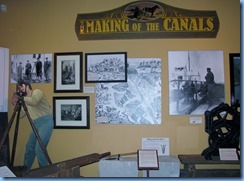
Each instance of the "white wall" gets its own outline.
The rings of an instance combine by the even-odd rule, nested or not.
[[[0,91],[0,112],[8,112],[8,89],[9,83],[8,85],[9,75],[9,49],[5,48],[0,48],[0,84],[1,82]]]

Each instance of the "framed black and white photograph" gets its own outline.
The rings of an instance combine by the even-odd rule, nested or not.
[[[81,52],[72,52],[70,53],[55,53],[54,56],[54,91],[55,93],[62,92],[82,92],[83,90],[83,86],[82,82],[83,78],[82,67],[82,57],[83,53]]]
[[[231,106],[240,106],[241,96],[241,87],[240,82],[241,82],[240,78],[241,74],[241,62],[240,53],[231,53],[229,54],[230,72],[230,76],[231,94]]]
[[[52,81],[52,60],[53,58],[51,53],[46,53],[48,54],[15,54],[11,55],[11,83],[17,83],[20,79],[25,80],[30,82],[31,83],[51,83]]]
[[[70,128],[85,129],[89,129],[90,127],[90,100],[88,96],[78,96],[76,97],[53,97],[53,108],[54,124],[54,128]]]
[[[106,53],[86,53],[85,56],[85,64],[86,62],[85,70],[86,74],[85,77],[85,81],[86,83],[107,82],[126,82],[127,80],[127,52],[110,52]]]
[[[169,81],[169,111],[170,115],[202,115],[206,110],[210,110],[219,105],[220,103],[225,102],[225,89],[224,58],[223,51],[218,50],[214,51],[209,51],[168,51]]]

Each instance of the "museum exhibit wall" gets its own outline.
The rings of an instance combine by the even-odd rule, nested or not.
[[[67,52],[81,52],[85,53],[104,52],[128,52],[128,58],[160,58],[162,62],[162,104],[161,108],[162,118],[160,125],[136,125],[97,124],[95,120],[95,93],[54,93],[54,86],[53,82],[48,84],[33,84],[33,87],[42,89],[45,93],[52,108],[52,100],[53,96],[90,96],[90,129],[54,129],[50,142],[47,148],[50,157],[53,163],[62,161],[92,153],[98,153],[111,152],[111,154],[117,154],[134,152],[141,148],[141,142],[142,138],[158,137],[169,138],[170,150],[170,155],[187,154],[200,154],[208,145],[208,135],[205,131],[204,116],[201,114],[203,124],[189,124],[190,117],[195,115],[169,115],[168,60],[168,51],[209,50],[221,50],[224,54],[225,95],[227,103],[230,103],[230,85],[229,62],[229,53],[240,53],[240,0],[197,0],[161,0],[157,1],[175,7],[192,10],[216,10],[219,18],[219,31],[216,38],[181,38],[149,39],[131,39],[109,40],[78,41],[75,31],[75,23],[77,14],[82,13],[93,13],[105,11],[113,9],[135,1],[129,0],[84,0],[80,1],[76,0],[47,0],[37,1],[21,0],[23,1],[14,0],[8,1],[0,0],[0,4],[6,4],[7,9],[6,12],[0,12],[0,47],[9,48],[10,58],[12,54],[29,54]],[[20,123],[15,161],[15,165],[22,165],[23,161],[25,146],[31,128],[27,119],[23,119]],[[81,175],[91,177],[98,176],[98,164],[97,163],[81,168]],[[15,84],[9,83],[9,118],[13,112],[13,108],[10,102],[12,93],[15,89]],[[94,83],[85,83],[84,76],[85,68],[83,65],[83,87],[95,87]],[[14,125],[10,132],[10,140],[12,140],[14,132]],[[37,161],[35,161],[33,168],[38,167]]]

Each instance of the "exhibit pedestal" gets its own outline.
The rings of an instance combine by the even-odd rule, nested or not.
[[[108,160],[108,158],[104,158],[99,161],[99,176],[102,177],[138,177],[137,160],[137,158],[135,157],[129,157],[125,158],[121,158],[118,160],[119,159]]]
[[[179,177],[180,175],[180,162],[177,157],[171,156],[160,156],[158,157],[159,161],[159,170],[150,170],[149,173],[149,177]],[[147,177],[147,170],[143,171],[143,177]]]
[[[120,156],[119,160],[117,159],[112,159],[104,158],[99,161],[99,176],[102,177],[139,177],[139,174],[137,162],[137,157],[129,157],[121,158]],[[159,156],[159,170],[150,170],[149,173],[149,177],[179,177],[180,175],[180,162],[177,157],[173,156]],[[142,175],[143,177],[147,177],[147,172],[148,171],[144,170]]]

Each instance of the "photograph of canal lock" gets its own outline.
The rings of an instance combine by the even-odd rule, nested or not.
[[[96,83],[96,123],[113,124],[161,124],[161,59],[157,58],[131,58],[127,60],[127,82],[109,83]]]
[[[183,115],[204,114],[205,110],[210,110],[217,106],[222,102],[225,102],[225,91],[224,70],[223,51],[169,51],[168,54],[169,78],[169,107],[170,115]]]

